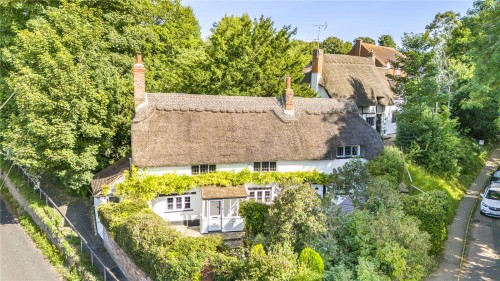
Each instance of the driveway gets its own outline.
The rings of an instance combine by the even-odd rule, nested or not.
[[[6,208],[5,204],[0,197],[0,280],[4,281],[11,280],[51,280],[63,280],[49,262],[45,260],[42,254],[39,250]]]

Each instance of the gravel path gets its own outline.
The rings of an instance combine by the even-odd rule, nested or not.
[[[52,266],[43,256],[41,252],[23,230],[6,207],[2,199],[0,197],[0,280],[4,281],[11,280],[20,280],[24,281],[31,280],[43,280],[56,281],[62,279]]]

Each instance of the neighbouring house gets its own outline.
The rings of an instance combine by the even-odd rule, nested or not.
[[[387,132],[387,123],[391,121],[391,109],[394,104],[394,95],[388,84],[381,76],[378,69],[375,66],[372,58],[359,57],[346,55],[334,54],[324,54],[322,49],[317,49],[313,51],[313,56],[311,64],[304,69],[305,76],[303,82],[310,84],[311,89],[317,93],[318,97],[342,101],[353,100],[358,108],[359,114],[366,122],[382,136],[385,136],[393,132]]]
[[[393,48],[384,46],[380,46],[363,42],[361,39],[356,39],[353,48],[346,54],[351,56],[366,57],[371,58],[374,62],[376,68],[383,79],[387,83],[394,94],[393,96],[394,104],[388,107],[388,112],[385,122],[386,135],[396,134],[396,114],[403,102],[403,100],[398,92],[397,86],[393,80],[388,75],[396,76],[405,75],[399,68],[395,67],[394,63],[398,58],[404,56],[399,51]]]
[[[104,186],[111,186],[124,180],[123,171],[129,169],[130,163],[136,166],[140,172],[158,175],[169,173],[192,175],[220,171],[241,171],[245,169],[254,172],[283,172],[315,170],[331,174],[332,169],[344,165],[351,157],[358,156],[365,159],[372,159],[383,147],[380,137],[359,115],[357,106],[350,100],[295,98],[288,76],[283,96],[277,97],[255,97],[200,95],[165,93],[145,93],[145,69],[139,53],[134,69],[134,84],[135,113],[131,129],[131,157],[120,161],[98,173],[92,183],[96,206],[111,199],[101,192]],[[240,202],[248,199],[271,203],[280,191],[276,184],[260,185],[246,182],[244,185],[227,187],[202,186],[181,194],[161,194],[149,204],[154,212],[172,223],[199,227],[201,233],[216,231],[242,231],[244,223],[238,212]],[[326,190],[325,186],[312,185],[321,196]]]

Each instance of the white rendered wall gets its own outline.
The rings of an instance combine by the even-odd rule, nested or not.
[[[150,206],[154,212],[160,216],[167,221],[174,222],[179,222],[197,220],[201,219],[201,211],[202,203],[200,187],[192,190],[186,193],[195,192],[197,194],[192,194],[180,195],[183,196],[191,196],[191,210],[167,210],[167,198],[171,196],[162,196],[156,198],[150,202]],[[174,206],[175,204],[175,198],[174,200]]]
[[[100,204],[104,204],[108,202],[107,198],[105,197],[94,197],[94,208],[95,220],[98,234],[102,239],[104,238],[103,229],[104,228],[98,216],[97,208],[98,208]]]
[[[321,75],[320,73],[315,73],[311,72],[311,79],[310,86],[312,90],[316,93],[318,93],[319,87],[320,87],[319,82]]]

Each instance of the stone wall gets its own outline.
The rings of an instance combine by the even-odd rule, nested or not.
[[[112,258],[124,274],[128,280],[144,280],[151,281],[151,279],[133,262],[114,240],[110,236],[106,228],[103,228],[103,242],[105,247]]]

